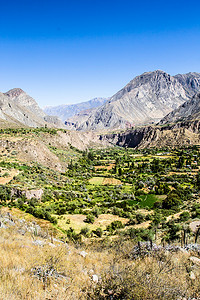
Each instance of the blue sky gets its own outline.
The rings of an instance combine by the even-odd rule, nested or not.
[[[134,77],[146,71],[161,69],[173,75],[193,71],[200,72],[200,19],[199,15],[200,1],[139,1],[119,0],[111,1],[87,0],[83,1],[77,0],[66,1],[58,0],[47,0],[5,1],[0,0],[1,17],[0,22],[0,83],[0,91],[4,92],[15,87],[20,87],[37,100],[40,106],[74,103],[85,101],[98,96],[111,96],[124,86]]]

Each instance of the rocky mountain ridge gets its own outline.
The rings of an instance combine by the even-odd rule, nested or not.
[[[160,125],[170,123],[174,123],[180,121],[199,120],[200,118],[200,93],[196,93],[192,98],[192,99],[187,101],[167,115],[159,122]]]
[[[92,130],[96,131],[131,128],[137,125],[143,125],[155,123],[162,119],[167,114],[178,107],[193,96],[195,92],[200,91],[200,73],[188,73],[188,74],[172,76],[160,70],[157,70],[152,72],[146,72],[136,77],[131,81],[122,89],[112,97],[103,105],[90,114],[82,122],[77,118],[74,123],[75,130]]]
[[[21,89],[17,88],[12,89],[5,93],[0,93],[0,121],[1,127],[25,127],[23,126],[32,127],[42,127],[46,126],[51,127],[56,127],[63,128],[64,124],[56,117],[50,117],[44,113],[42,109],[38,105],[36,101]]]

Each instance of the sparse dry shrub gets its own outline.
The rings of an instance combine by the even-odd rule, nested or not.
[[[94,245],[88,244],[84,249],[88,254],[84,257],[79,254],[83,249],[83,245],[78,247],[64,243],[54,242],[54,245],[50,244],[50,239],[40,237],[42,246],[33,242],[33,235],[27,231],[24,236],[18,232],[18,226],[5,229],[6,228],[0,228],[0,299],[23,300],[33,300],[54,299],[58,300],[97,299],[143,299],[180,299],[180,297],[193,298],[197,299],[200,298],[200,284],[199,280],[200,268],[194,267],[192,262],[188,259],[190,255],[198,256],[197,253],[188,253],[164,251],[153,251],[142,257],[140,255],[134,260],[132,253],[135,246],[135,242],[130,240],[120,239],[107,239],[101,242],[94,242]],[[98,278],[98,282],[94,281],[92,276],[94,273]],[[190,278],[191,271],[195,274],[195,279]]]
[[[102,275],[102,280],[95,286],[91,286],[87,293],[87,299],[138,299],[177,299],[181,297],[188,299],[189,297],[193,297],[196,299],[200,297],[200,286],[199,288],[200,281],[198,275],[194,281],[190,277],[191,267],[187,256],[179,253],[171,253],[167,254],[163,252],[160,252],[155,255],[132,261],[121,260],[105,269]]]

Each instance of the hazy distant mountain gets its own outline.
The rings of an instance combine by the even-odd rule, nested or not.
[[[75,115],[83,111],[99,107],[105,103],[108,99],[109,98],[95,98],[93,99],[85,102],[69,105],[49,106],[48,106],[44,108],[44,112],[49,115],[53,115],[57,116],[64,122]]]
[[[34,99],[28,95],[21,89],[16,88],[4,93],[0,93],[0,117],[1,125],[5,124],[5,126],[14,125],[18,126],[22,126],[39,127],[47,125],[51,127],[64,127],[64,124],[56,117],[50,117],[45,114]]]
[[[181,83],[181,78],[174,77],[160,70],[157,70],[152,72],[148,72],[136,77],[102,106],[94,111],[84,122],[75,127],[79,130],[100,130],[115,129],[131,127],[135,125],[142,125],[157,122],[170,112],[175,109],[189,99],[192,92],[192,85],[188,85]]]
[[[180,121],[185,122],[183,121],[194,120],[200,120],[200,93],[196,93],[191,99],[187,101],[167,115],[159,122],[159,126],[160,125],[168,123],[174,123]]]

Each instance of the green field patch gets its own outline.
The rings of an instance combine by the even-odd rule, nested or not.
[[[163,199],[167,196],[163,195],[158,195],[148,194],[146,195],[142,195],[138,197],[140,199],[136,200],[130,200],[129,203],[130,205],[134,205],[139,204],[140,207],[143,208],[147,207],[152,208],[155,202]]]

